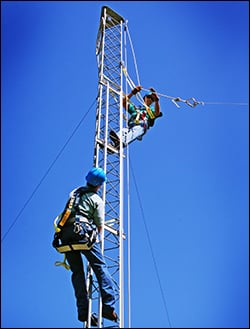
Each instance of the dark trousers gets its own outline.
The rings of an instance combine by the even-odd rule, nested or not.
[[[110,275],[103,256],[101,252],[99,244],[94,244],[90,250],[77,251],[67,252],[66,257],[71,269],[72,273],[72,282],[75,293],[76,301],[77,303],[78,313],[86,312],[88,309],[88,298],[86,288],[86,281],[83,262],[82,257],[82,253],[86,257],[90,264],[96,276],[99,285],[102,301],[103,309],[112,310],[114,309],[115,302],[115,298],[112,279]]]

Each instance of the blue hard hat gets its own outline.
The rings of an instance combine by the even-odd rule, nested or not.
[[[152,92],[146,92],[143,97],[144,100],[145,98],[146,97],[152,95]]]
[[[93,167],[88,173],[85,178],[86,178],[87,183],[93,186],[97,186],[101,185],[108,180],[105,173],[102,168]]]

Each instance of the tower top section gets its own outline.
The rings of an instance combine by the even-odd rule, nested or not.
[[[101,29],[102,31],[103,26],[102,19],[106,14],[107,19],[106,20],[106,28],[112,27],[125,21],[124,18],[110,8],[106,6],[103,6],[101,12],[100,20],[99,31],[99,33]]]

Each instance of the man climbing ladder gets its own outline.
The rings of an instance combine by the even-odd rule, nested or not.
[[[159,97],[154,89],[150,87],[150,91],[145,94],[143,98],[143,105],[136,106],[130,101],[131,97],[136,95],[143,88],[140,86],[136,86],[129,94],[124,96],[123,101],[123,105],[130,115],[128,122],[128,127],[124,127],[121,131],[117,132],[117,133],[112,130],[110,132],[110,138],[114,144],[115,148],[119,148],[120,140],[123,144],[123,147],[125,147],[132,142],[136,140],[141,140],[148,130],[148,129],[154,125],[155,119],[162,116],[160,109]]]
[[[117,322],[118,317],[115,311],[115,297],[112,279],[110,275],[100,248],[100,243],[94,240],[90,230],[88,232],[88,226],[95,225],[101,237],[104,223],[104,206],[103,201],[97,193],[98,190],[107,179],[106,175],[102,168],[93,167],[86,176],[87,185],[73,190],[70,194],[70,198],[66,205],[65,210],[59,218],[63,218],[71,206],[69,215],[65,222],[59,221],[53,242],[53,246],[57,248],[61,242],[63,246],[70,246],[71,251],[64,252],[72,273],[72,282],[75,294],[79,321],[84,322],[88,320],[88,315],[89,303],[86,285],[82,254],[86,257],[97,278],[102,299],[102,317]],[[97,319],[92,315],[91,324],[97,326]],[[74,245],[82,245],[82,250],[74,249]]]

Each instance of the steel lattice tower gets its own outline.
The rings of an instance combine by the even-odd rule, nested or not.
[[[107,175],[107,181],[104,185],[101,191],[102,197],[105,203],[105,225],[104,236],[102,246],[105,259],[114,282],[116,293],[116,311],[119,317],[118,327],[124,328],[124,243],[125,239],[124,228],[124,199],[124,158],[126,158],[126,150],[120,144],[120,149],[116,150],[110,146],[109,132],[112,130],[117,131],[123,128],[125,112],[122,105],[123,91],[123,72],[122,67],[124,52],[123,40],[126,28],[124,19],[118,14],[108,7],[104,6],[101,12],[100,23],[96,43],[96,51],[98,70],[98,90],[96,114],[96,125],[94,155],[94,166],[101,167],[104,169]],[[89,267],[87,281],[90,299],[92,303],[99,302],[99,321],[101,321],[100,313],[101,307],[99,288],[92,274],[92,270]]]

